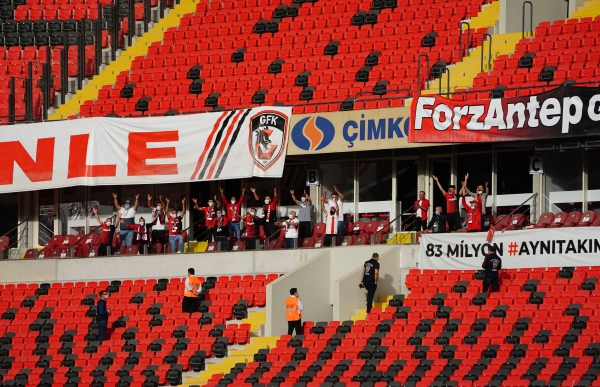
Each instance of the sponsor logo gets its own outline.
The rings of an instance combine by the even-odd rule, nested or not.
[[[256,166],[265,171],[269,169],[279,158],[283,153],[286,144],[287,134],[286,130],[288,123],[288,117],[279,112],[273,111],[263,111],[252,117],[250,121],[249,142],[248,144]]]
[[[293,128],[291,137],[294,144],[299,148],[306,151],[313,151],[323,149],[331,143],[335,136],[335,126],[327,119],[320,116],[312,116],[301,119]]]
[[[374,119],[370,118],[365,119],[363,114],[361,114],[361,119],[357,120],[337,121],[338,127],[341,127],[341,136],[347,143],[347,148],[353,148],[358,142],[378,140],[395,139],[400,139],[408,136],[410,121],[409,117],[391,117]],[[311,116],[303,118],[294,125],[291,134],[291,139],[295,146],[305,151],[317,151],[323,149],[332,143],[336,135],[336,126],[329,120],[321,116]]]

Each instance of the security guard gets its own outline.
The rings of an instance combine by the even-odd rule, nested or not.
[[[303,305],[299,297],[299,294],[297,288],[290,288],[290,297],[287,298],[285,302],[286,310],[286,317],[288,324],[288,335],[292,335],[295,328],[296,335],[302,335],[302,325],[301,321],[303,308]]]
[[[483,288],[482,292],[486,293],[488,288],[490,288],[490,292],[499,292],[499,272],[502,268],[502,261],[500,257],[496,254],[496,250],[494,246],[488,246],[488,253],[485,257],[482,267],[485,271],[485,277],[483,281]]]
[[[201,283],[199,279],[195,275],[195,268],[188,268],[188,275],[185,282],[185,291],[183,300],[182,305],[182,312],[187,312],[191,313],[197,310],[198,295],[202,290]]]

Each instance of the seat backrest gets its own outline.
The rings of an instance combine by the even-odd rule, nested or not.
[[[554,219],[554,214],[551,212],[543,212],[545,213],[541,214],[538,220],[537,227],[546,227],[552,223]]]
[[[500,215],[496,220],[496,224],[495,228],[497,229],[501,229],[509,227],[508,226],[511,222],[511,217],[510,217],[507,215]]]
[[[324,246],[324,237],[322,236],[320,236],[315,238],[314,248],[320,248]]]
[[[348,236],[344,236],[343,240],[341,244],[341,246],[350,246],[353,244],[354,240],[354,236],[350,235],[346,235]]]
[[[390,229],[390,224],[387,220],[383,220],[378,223],[376,231],[383,233],[388,233]]]
[[[60,249],[54,248],[53,248],[47,256],[44,257],[49,258],[56,258],[60,256]]]
[[[61,258],[68,258],[69,256],[69,249],[66,247],[62,247],[56,250],[58,250],[58,256]]]
[[[593,211],[587,211],[583,213],[579,223],[578,226],[586,226],[593,225],[597,218],[596,213]]]
[[[353,223],[352,233],[356,234],[363,233],[365,230],[365,223],[361,221],[357,221]]]
[[[578,225],[582,217],[582,213],[578,211],[573,211],[568,214],[568,215],[566,220],[564,224],[564,227],[572,227]]]
[[[25,254],[24,259],[31,259],[35,258],[35,253],[36,249],[28,249]]]
[[[566,221],[568,217],[568,214],[565,212],[560,212],[555,215],[554,220],[553,220],[551,225],[554,226],[563,226]]]
[[[365,224],[365,233],[370,234],[372,234],[376,232],[378,227],[378,222],[376,221],[370,221]]]
[[[61,235],[54,235],[51,239],[48,245],[49,247],[53,248],[58,246],[62,243],[63,239],[63,236]]]
[[[324,235],[326,231],[326,228],[325,223],[316,223],[314,227],[314,236],[316,237],[320,237]]]
[[[315,241],[315,237],[312,237],[308,238],[304,238],[302,246],[305,248],[310,248],[314,247]]]
[[[355,238],[354,245],[364,245],[369,244],[369,241],[367,236],[365,235],[359,235],[356,239]]]
[[[241,251],[245,250],[245,241],[236,241],[233,246],[232,249],[232,251]]]
[[[127,246],[124,252],[123,251],[123,255],[137,255],[138,253],[138,245],[130,245],[132,246]]]
[[[207,247],[206,252],[216,252],[217,250],[217,246],[216,242],[209,242]]]

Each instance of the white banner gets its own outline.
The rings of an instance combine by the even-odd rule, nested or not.
[[[497,253],[502,259],[504,268],[522,268],[576,266],[596,266],[600,260],[600,228],[594,227],[575,227],[570,228],[532,229],[504,232],[496,231],[491,244],[497,248]],[[480,269],[490,244],[486,242],[487,233],[455,233],[451,234],[423,234],[421,239],[419,269],[476,270]]]
[[[291,111],[290,107],[260,107],[233,111],[179,116],[123,119],[119,118],[94,118],[11,126],[4,126],[0,132],[0,193],[56,188],[80,185],[152,184],[257,177],[281,177],[283,172]]]

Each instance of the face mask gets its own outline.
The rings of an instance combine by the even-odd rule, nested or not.
[[[305,202],[306,200],[305,196],[304,198],[303,196],[301,199],[301,202]]]
[[[214,203],[212,202],[210,202],[209,201],[208,206],[213,207],[214,205]]]
[[[330,211],[331,216],[332,215],[335,215],[336,212],[334,211]]]
[[[128,204],[127,204],[123,207],[127,210],[130,209],[130,205]]]
[[[104,296],[105,299],[108,299],[109,297],[108,293],[107,295],[106,293]]]
[[[255,211],[251,211],[250,213],[251,215],[255,215]]]
[[[264,200],[265,204],[269,204],[270,202],[270,200],[266,199],[265,198],[265,202]]]
[[[231,200],[231,204],[235,204],[236,202],[236,200]]]
[[[112,225],[112,222],[110,221],[108,221],[106,222],[107,226],[108,226]]]
[[[476,207],[474,203],[473,205],[472,203],[471,208],[475,209]]]
[[[222,214],[217,214],[217,217],[220,218],[222,217]]]
[[[158,205],[160,206],[157,206],[156,208],[158,211],[162,210],[162,206]]]
[[[290,218],[293,219],[295,216],[296,215],[290,214]]]
[[[141,221],[143,222],[139,222],[140,227],[141,226],[144,226],[145,224],[145,222]]]
[[[476,192],[479,194],[482,194],[483,192],[484,191],[480,190]]]
[[[177,217],[177,213],[172,213],[172,217]]]
[[[438,211],[435,212],[437,216],[438,215],[441,213]]]

